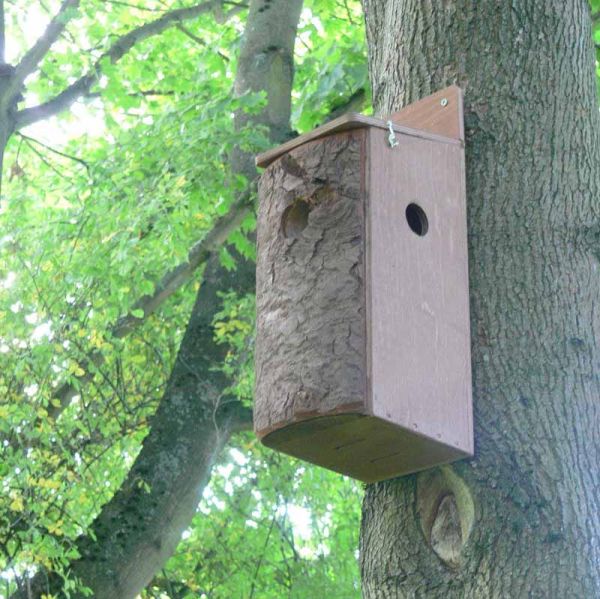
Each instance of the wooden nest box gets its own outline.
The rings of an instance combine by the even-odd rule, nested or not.
[[[257,312],[255,430],[264,445],[366,482],[380,481],[473,455],[468,278],[462,106],[461,90],[453,86],[411,105],[385,120],[350,113],[257,157],[257,165],[266,168],[260,180],[257,234]]]

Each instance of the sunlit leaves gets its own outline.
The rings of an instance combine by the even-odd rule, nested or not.
[[[218,343],[225,344],[230,348],[223,363],[219,366],[228,376],[231,381],[231,386],[227,391],[251,406],[254,386],[253,349],[253,340],[255,324],[255,299],[253,295],[239,298],[235,293],[230,292],[222,294],[223,305],[222,310],[215,315],[214,326],[214,335]]]
[[[348,101],[349,98],[359,90],[364,90],[366,99],[363,110],[368,110],[368,85],[365,42],[360,4],[356,2],[320,1],[306,2],[301,21],[297,44],[297,61],[293,109],[293,121],[299,132],[304,132],[323,122],[332,110]]]
[[[134,302],[153,293],[165,273],[186,261],[191,246],[204,238],[249,182],[231,174],[227,163],[234,147],[257,153],[270,146],[265,130],[255,126],[234,132],[232,115],[237,109],[256,114],[266,106],[265,94],[253,93],[233,100],[232,90],[245,12],[224,20],[209,13],[139,44],[116,65],[106,61],[91,94],[59,117],[12,137],[5,159],[4,196],[0,211],[0,422],[2,500],[0,504],[0,567],[11,590],[16,578],[43,566],[60,573],[75,556],[74,542],[120,485],[136,456],[171,370],[201,278],[201,271],[148,317]],[[234,448],[225,453],[195,519],[177,553],[152,585],[166,598],[173,588],[184,597],[267,597],[358,596],[355,553],[360,492],[353,482],[262,449],[250,435],[235,437]],[[293,125],[299,132],[312,128],[359,89],[367,89],[364,35],[358,1],[336,2],[306,2],[298,40]],[[182,3],[168,2],[110,2],[86,0],[44,60],[40,72],[28,79],[26,101],[29,105],[49,99],[90,69],[119,35]],[[224,293],[214,325],[215,338],[228,349],[224,364],[214,364],[231,378],[227,395],[251,405],[253,389],[254,297]],[[13,63],[41,32],[60,0],[45,3],[7,2],[7,22]],[[253,214],[229,236],[228,243],[245,258],[255,258]],[[145,322],[125,338],[114,332],[119,319],[127,314]],[[234,270],[233,252],[223,247],[220,260]],[[65,383],[74,389],[66,402],[58,393]]]
[[[358,529],[361,492],[354,483],[327,471],[286,458],[263,448],[249,435],[225,455],[222,464],[218,466],[190,529],[186,532],[177,552],[154,582],[157,589],[168,581],[186,597],[206,596],[215,598],[240,597],[272,598],[289,597],[300,599],[319,596],[349,599],[360,597],[358,573],[354,556],[358,542]]]

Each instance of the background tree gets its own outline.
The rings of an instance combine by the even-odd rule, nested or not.
[[[249,411],[242,402],[251,387],[247,337],[252,328],[252,301],[242,293],[252,290],[252,245],[244,234],[253,227],[247,155],[279,139],[288,129],[295,24],[301,3],[288,2],[272,8],[256,1],[250,8],[251,26],[236,63],[235,47],[246,16],[241,7],[214,16],[215,2],[204,11],[209,16],[192,31],[181,25],[181,9],[114,3],[90,3],[74,14],[64,2],[57,22],[78,23],[81,40],[103,34],[101,7],[128,30],[137,32],[99,43],[124,52],[117,72],[101,48],[90,78],[70,76],[64,91],[86,78],[82,94],[101,104],[108,144],[92,139],[58,150],[24,135],[13,139],[7,155],[10,172],[5,201],[4,313],[10,332],[3,340],[7,519],[3,544],[8,596],[17,585],[21,597],[73,590],[76,576],[98,596],[134,596],[164,563],[189,523],[218,452],[234,431],[249,427]],[[220,551],[224,533],[197,514],[196,531],[187,530],[188,547],[213,534],[213,545],[203,545],[204,556],[183,551],[146,591],[196,597],[199,592],[271,596],[334,585],[356,594],[354,570],[341,556],[324,559],[334,546],[353,553],[351,529],[339,514],[356,513],[354,488],[323,474],[270,457],[267,465],[252,441],[244,440],[226,465],[238,475],[214,486],[202,509],[222,511],[223,498],[239,513],[223,515],[231,525],[253,530],[256,544],[232,557]],[[297,122],[313,123],[362,86],[360,68],[348,71],[339,65],[325,87],[314,84],[314,72],[334,44],[336,55],[357,45],[356,34],[322,44],[299,73]],[[306,14],[300,34],[306,54],[326,32],[338,30],[354,13],[330,4],[330,21]],[[41,66],[39,93],[54,97],[63,72],[73,70],[74,49],[63,63],[60,39]],[[294,509],[292,495],[302,502],[316,501],[308,529],[317,534],[303,542],[297,538],[288,510]],[[170,18],[177,41],[160,36],[151,50],[128,43]],[[183,336],[195,289],[181,287],[204,264],[201,292]],[[183,74],[194,58],[201,66],[197,82],[171,72],[176,58]],[[324,479],[341,492],[335,507],[322,491]],[[141,451],[136,455],[159,396],[163,396]],[[310,96],[322,95],[320,110],[308,110]],[[41,185],[29,175],[35,167],[42,168]],[[137,16],[158,18],[132,28]],[[237,71],[237,100],[231,96],[231,83]],[[230,112],[239,114],[234,130]],[[34,79],[25,91],[36,90]],[[269,480],[279,478],[278,490]],[[226,166],[233,154],[233,170]]]
[[[600,139],[589,4],[579,0],[479,1],[433,2],[364,0],[374,109],[384,114],[453,82],[465,88],[467,175],[476,458],[466,463],[369,487],[364,501],[361,540],[363,591],[367,597],[600,597],[600,525],[597,490],[599,486],[600,360],[598,299]]]

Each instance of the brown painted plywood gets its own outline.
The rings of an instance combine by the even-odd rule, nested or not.
[[[255,429],[260,437],[280,426],[325,413],[364,409],[366,394],[366,348],[364,246],[364,154],[367,130],[358,129],[320,139],[297,147],[271,164],[262,176],[259,187],[260,200],[257,223],[257,330],[255,360],[256,374],[254,417]]]
[[[473,450],[471,399],[470,345],[465,191],[464,186],[464,150],[460,147],[402,135],[397,136],[399,144],[393,149],[387,146],[385,132],[370,128],[369,141],[367,247],[369,347],[370,409],[372,414],[470,454]],[[413,202],[423,209],[428,219],[428,232],[423,236],[416,235],[407,224],[406,207]]]
[[[368,483],[374,482],[418,471],[468,456],[464,452],[397,427],[382,419],[358,414],[323,416],[291,425],[273,432],[261,439],[265,445],[294,456]]]
[[[389,126],[386,120],[355,113],[348,113],[344,115],[272,149],[258,155],[255,162],[258,167],[266,167],[279,157],[304,144],[334,134],[355,129],[374,127],[388,131]],[[415,137],[453,144],[460,143],[459,140],[416,128],[399,122],[393,122],[393,128],[395,132]],[[395,114],[392,119],[396,118]]]
[[[451,86],[411,104],[387,117],[397,124],[448,137],[464,141],[463,107],[462,90],[456,86]]]

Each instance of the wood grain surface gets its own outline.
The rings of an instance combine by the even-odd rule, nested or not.
[[[457,86],[450,86],[411,104],[400,110],[388,116],[383,120],[391,119],[395,124],[406,126],[442,136],[456,139],[464,142],[464,127],[462,90]]]
[[[463,178],[464,154],[461,147],[399,135],[398,146],[392,149],[387,145],[384,132],[370,128],[368,152],[369,156],[367,259],[368,282],[369,368],[371,386],[370,413],[472,454],[470,343],[465,191]],[[423,210],[428,222],[427,233],[421,237],[410,229],[406,216],[406,209],[410,204],[417,205]]]

